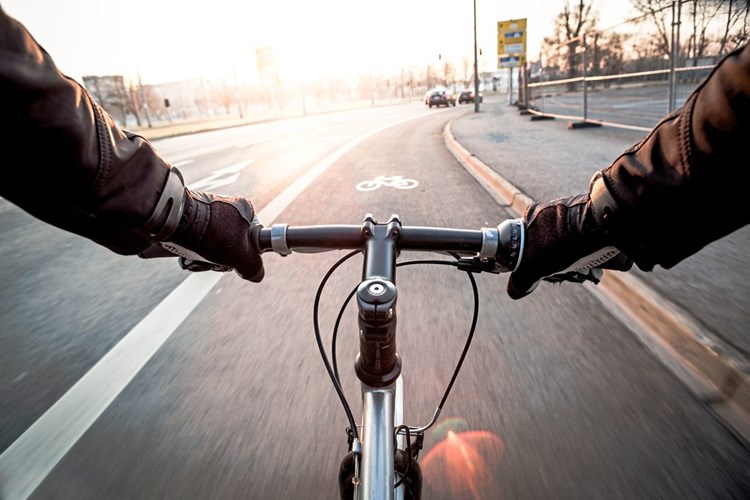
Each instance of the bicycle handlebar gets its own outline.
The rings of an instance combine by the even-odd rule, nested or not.
[[[483,228],[476,230],[412,226],[401,226],[397,215],[393,215],[385,225],[397,225],[396,229],[390,233],[395,240],[396,250],[445,252],[466,255],[473,255],[482,261],[495,264],[493,269],[482,269],[496,272],[511,272],[517,268],[523,251],[524,241],[524,225],[520,219],[505,220],[495,228]],[[349,249],[364,249],[371,234],[371,227],[377,224],[369,213],[361,225],[337,225],[289,226],[285,224],[275,224],[269,228],[259,227],[252,233],[258,252],[272,251],[286,256],[292,252],[307,253]]]

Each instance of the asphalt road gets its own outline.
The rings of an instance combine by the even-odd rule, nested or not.
[[[505,277],[479,275],[481,307],[474,344],[435,432],[428,433],[422,454],[427,498],[745,498],[750,497],[750,453],[619,323],[583,289],[545,287],[522,301],[512,302],[504,295]],[[316,351],[311,322],[314,294],[321,278],[340,253],[265,257],[266,279],[256,286],[229,274],[204,286],[206,295],[102,413],[44,477],[31,498],[77,499],[130,498],[337,498],[337,466],[346,451],[345,418]],[[461,108],[430,110],[419,103],[263,124],[159,141],[156,150],[180,168],[191,186],[251,197],[259,210],[291,225],[360,222],[366,212],[382,220],[397,212],[405,224],[473,228],[494,225],[508,216],[460,166],[443,145],[441,133],[446,121],[462,112]],[[36,421],[187,277],[174,263],[117,256],[82,239],[42,224],[4,200],[0,202],[0,256],[3,260],[0,300],[0,465],[15,442],[39,430]],[[399,350],[403,356],[407,423],[425,424],[438,403],[465,340],[471,318],[471,288],[465,275],[441,266],[413,266],[399,270]],[[321,322],[328,333],[345,296],[357,283],[361,264],[350,260],[333,278],[323,298]],[[338,355],[346,393],[355,404],[359,386],[351,369],[358,340],[352,310],[341,326]],[[417,188],[357,191],[356,184],[382,176],[400,176],[418,181]],[[282,211],[273,202],[306,173],[318,169],[322,173]],[[457,435],[472,466],[456,466],[455,434],[443,441],[449,429]],[[63,419],[46,421],[43,436],[60,436]],[[0,466],[0,492],[19,479]],[[452,475],[440,467],[453,462]]]

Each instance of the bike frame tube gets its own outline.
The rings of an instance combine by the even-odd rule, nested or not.
[[[399,376],[396,382],[395,393],[394,420],[394,429],[404,423],[403,398],[403,380],[402,376]],[[396,446],[400,449],[406,449],[406,436],[399,433],[396,437]],[[402,483],[395,491],[395,500],[403,500],[404,496],[404,487]]]
[[[362,384],[363,415],[362,436],[362,457],[361,480],[355,491],[355,499],[362,500],[393,500],[395,495],[394,482],[394,420],[395,384],[385,387],[376,388]]]

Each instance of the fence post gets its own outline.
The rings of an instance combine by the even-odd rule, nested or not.
[[[670,113],[676,108],[676,57],[675,48],[677,44],[676,41],[676,1],[673,1],[671,5],[672,14],[671,31],[670,63],[669,78],[668,113]]]
[[[586,79],[587,75],[587,56],[586,35],[585,31],[582,35],[582,41],[583,49],[582,60],[583,70],[582,74],[583,78],[582,80],[583,90],[583,121],[586,122],[587,120],[587,83]]]
[[[678,81],[677,74],[677,69],[679,65],[680,42],[681,6],[682,1],[678,0],[672,2],[671,48],[670,59],[669,88],[669,111],[670,113],[676,109],[677,93],[677,85]]]

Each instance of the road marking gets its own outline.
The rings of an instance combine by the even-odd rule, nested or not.
[[[360,182],[354,187],[359,191],[365,192],[374,190],[384,186],[391,187],[402,190],[407,189],[412,189],[418,186],[419,182],[414,179],[407,179],[400,175],[395,176],[378,176],[374,179]]]
[[[57,464],[107,408],[222,277],[221,273],[204,272],[191,274],[157,306],[49,409],[0,455],[0,500],[20,500],[28,498]],[[321,174],[337,160],[361,142],[384,130],[427,115],[423,114],[394,122],[366,133],[350,141],[330,154],[299,178],[258,213],[259,219],[269,225]]]
[[[178,168],[182,166],[186,165],[193,162],[195,160],[191,159],[185,159],[171,164],[173,165],[173,166]]]
[[[234,183],[239,177],[239,172],[255,160],[246,160],[215,171],[209,176],[203,179],[189,185],[190,189],[210,191],[220,187]]]

